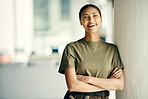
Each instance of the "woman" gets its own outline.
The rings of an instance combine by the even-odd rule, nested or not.
[[[65,74],[66,83],[67,83],[68,90],[64,98],[65,99],[109,99],[109,91],[114,90],[122,90],[124,86],[124,78],[123,71],[124,67],[120,58],[120,57],[117,46],[113,44],[105,42],[99,38],[98,34],[99,32],[100,25],[102,22],[102,18],[101,13],[98,7],[92,4],[87,4],[81,8],[79,14],[80,24],[84,27],[85,31],[85,37],[78,40],[74,42],[69,43],[65,48],[63,54],[59,70],[59,73]]]

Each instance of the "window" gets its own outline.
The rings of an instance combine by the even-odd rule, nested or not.
[[[69,20],[70,18],[70,0],[61,0],[61,11],[62,9],[61,13],[62,17],[62,20]]]
[[[49,29],[49,13],[48,9],[49,5],[49,0],[34,0],[33,4],[35,5],[33,5],[34,9],[34,13],[33,11],[34,17],[34,34],[35,36],[40,35],[45,35]]]

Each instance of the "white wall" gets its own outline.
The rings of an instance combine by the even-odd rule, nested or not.
[[[32,48],[31,46],[32,46],[33,27],[32,14],[33,16],[33,7],[32,0],[0,0],[0,14],[1,12],[0,19],[0,49],[3,49],[9,52],[9,53],[14,60],[14,61],[19,62],[26,62]],[[15,53],[15,49],[16,47],[20,49],[24,49],[24,52],[22,53]],[[22,54],[24,55],[19,55]]]
[[[17,2],[14,2],[16,6],[15,5],[16,9],[16,13],[13,14],[16,14],[16,20],[14,20],[16,29],[16,36],[15,34],[16,38],[15,36],[16,42],[16,47],[20,49],[22,49],[20,48],[24,49],[24,52],[22,53],[17,53],[15,56],[16,60],[15,58],[16,62],[26,62],[28,61],[28,57],[30,54],[32,50],[32,45],[33,29],[33,15],[32,17],[33,13],[33,0],[14,0]]]
[[[147,77],[148,73],[148,68],[147,64],[148,60],[148,16],[148,0],[115,0],[115,12],[114,10],[115,16],[114,20],[115,24],[115,43],[118,45],[121,56],[122,59],[125,66],[124,72],[125,74],[125,86],[123,91],[117,91],[117,99],[148,99],[148,81]]]
[[[0,0],[0,49],[3,49],[11,53],[11,56],[15,55],[14,54],[14,50],[13,52],[14,47],[14,43],[13,32],[14,31],[13,24],[13,8],[12,10],[13,6],[13,2],[12,1],[14,0]]]

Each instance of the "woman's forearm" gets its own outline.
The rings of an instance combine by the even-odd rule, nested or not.
[[[112,78],[106,79],[103,78],[89,77],[88,83],[89,83],[96,86],[100,87],[104,89],[112,91],[110,90],[122,90],[124,87],[124,75],[122,70],[121,69],[121,74],[120,78],[116,79]]]
[[[116,79],[107,79],[99,78],[91,77],[88,79],[90,79],[88,83],[89,83],[96,86],[103,88],[103,89],[111,91],[112,90],[122,90],[123,89],[123,85],[121,81],[122,80]]]
[[[67,85],[67,86],[69,90],[69,91],[73,92],[71,91],[82,92],[93,92],[105,90],[103,88],[97,87],[93,85],[86,83],[83,82],[78,80],[76,76],[75,69],[73,68],[67,68],[65,71],[65,77]]]
[[[120,77],[117,72],[113,74],[116,74],[114,76],[116,77],[110,77],[109,79],[99,78],[87,76],[77,75],[77,79],[86,83],[91,84],[98,87],[106,90],[111,90],[109,91],[114,90],[122,90],[124,86],[124,78],[123,71],[121,70]]]
[[[71,87],[70,85],[68,89],[70,90],[68,91],[75,92],[91,92],[102,91],[106,89],[100,88],[100,87],[89,84],[83,82],[78,80],[74,80],[72,84],[71,83]]]

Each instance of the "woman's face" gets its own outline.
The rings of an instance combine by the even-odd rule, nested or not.
[[[96,32],[94,33],[98,32],[97,33],[99,32],[99,28],[102,21],[102,18],[101,18],[99,13],[98,10],[92,7],[89,7],[85,9],[82,13],[80,22],[81,24],[84,28],[86,32]]]

